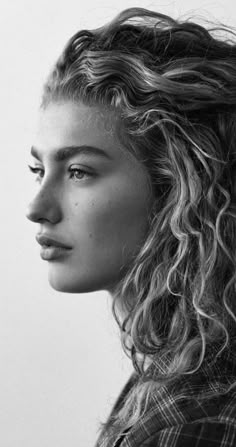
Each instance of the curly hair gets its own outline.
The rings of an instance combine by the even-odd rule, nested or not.
[[[143,8],[127,8],[102,27],[92,30],[81,30],[71,37],[51,71],[44,85],[41,105],[42,109],[53,101],[69,100],[90,105],[101,105],[115,110],[119,119],[117,134],[127,150],[148,168],[155,199],[151,213],[149,231],[139,251],[135,256],[115,289],[112,312],[120,329],[122,349],[131,359],[139,379],[129,392],[121,409],[106,423],[100,422],[100,428],[107,428],[108,440],[132,426],[145,411],[155,389],[173,382],[182,375],[196,372],[206,357],[208,348],[215,342],[219,343],[219,354],[229,345],[236,335],[236,200],[236,150],[236,42],[234,29],[221,25],[208,29],[188,19],[183,21]],[[168,359],[167,366],[154,377],[149,374],[148,362],[161,358]]]

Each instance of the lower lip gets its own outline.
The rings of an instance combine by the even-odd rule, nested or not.
[[[42,247],[40,253],[41,258],[44,260],[50,260],[62,258],[68,255],[71,250],[71,249],[61,247],[51,246],[49,247]]]

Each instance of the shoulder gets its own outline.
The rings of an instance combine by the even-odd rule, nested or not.
[[[203,421],[196,421],[189,423],[166,428],[154,434],[145,441],[142,445],[142,447],[218,447],[236,447],[236,420],[231,420],[219,422],[218,420],[205,420]]]

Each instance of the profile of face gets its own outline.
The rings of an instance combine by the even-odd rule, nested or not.
[[[116,130],[117,116],[101,106],[87,106],[83,104],[67,101],[52,103],[39,111],[34,143],[32,149],[32,167],[37,169],[36,176],[36,193],[27,208],[27,218],[38,224],[38,234],[50,237],[70,247],[63,255],[48,259],[48,279],[51,286],[58,291],[72,293],[85,293],[100,290],[111,292],[124,273],[143,242],[150,224],[148,219],[153,200],[148,180],[149,175],[144,165],[130,154],[117,138]]]

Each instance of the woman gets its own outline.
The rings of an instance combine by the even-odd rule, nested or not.
[[[97,29],[79,31],[70,39],[45,83],[33,151],[34,165],[29,168],[37,174],[38,190],[27,211],[27,218],[39,224],[38,242],[42,245],[41,257],[48,261],[50,285],[60,292],[83,293],[106,289],[111,295],[113,313],[121,332],[122,347],[132,360],[134,371],[117,400],[107,421],[100,424],[101,432],[96,447],[133,447],[236,446],[236,316],[236,211],[235,207],[236,71],[236,45],[233,32],[225,27],[225,39],[217,37],[216,29],[210,30],[190,21],[181,22],[164,15],[142,8],[129,8],[120,13],[109,23]]]

